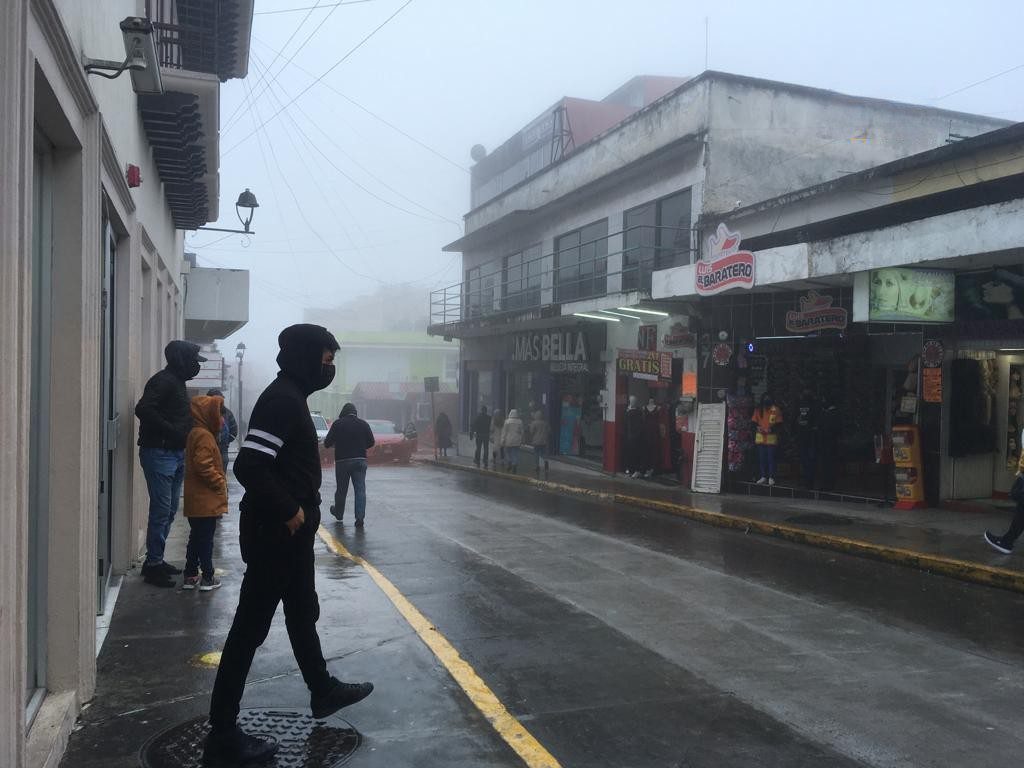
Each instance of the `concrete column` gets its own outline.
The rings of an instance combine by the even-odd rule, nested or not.
[[[30,203],[32,144],[31,82],[28,77],[26,44],[28,11],[28,0],[7,0],[0,4],[0,255],[0,358],[6,362],[0,368],[0,430],[10,438],[0,442],[0,765],[18,768],[24,766],[26,585],[25,558],[27,531],[22,523],[28,502],[28,441],[16,437],[28,434],[29,412],[30,250],[31,246]]]

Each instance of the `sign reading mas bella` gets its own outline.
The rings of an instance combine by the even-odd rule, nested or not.
[[[519,362],[587,363],[589,358],[585,334],[579,331],[527,333],[517,335],[513,338],[512,361]]]

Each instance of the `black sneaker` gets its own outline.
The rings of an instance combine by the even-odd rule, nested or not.
[[[157,566],[163,570],[163,571],[169,575],[179,575],[183,573],[182,569],[178,568],[171,564],[164,561]]]
[[[339,514],[336,510],[336,506],[331,504],[330,509],[330,514],[338,520],[339,522],[342,521],[343,513]]]
[[[1012,554],[1012,548],[1005,545],[1000,537],[996,536],[987,530],[984,535],[984,540],[994,549],[1003,554]]]
[[[355,525],[356,528],[360,528],[360,529],[364,527],[364,521],[362,520],[356,520]]]
[[[321,694],[311,695],[310,706],[314,718],[318,720],[325,719],[339,710],[360,701],[365,698],[373,691],[374,687],[372,683],[366,682],[353,684],[343,682],[331,677],[331,687]]]
[[[175,580],[161,567],[161,563],[152,565],[143,565],[141,572],[145,583],[155,586],[165,588],[170,588],[175,586]]]
[[[278,752],[278,744],[271,738],[250,736],[237,727],[232,730],[218,733],[213,731],[206,737],[201,764],[207,768],[234,768],[267,762]]]

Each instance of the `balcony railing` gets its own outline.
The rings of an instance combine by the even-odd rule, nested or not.
[[[517,262],[512,270],[506,268],[504,260],[497,260],[474,268],[475,274],[466,280],[431,293],[430,319],[431,327],[440,331],[478,322],[500,321],[553,306],[620,293],[640,291],[649,294],[653,271],[691,263],[694,257],[689,229],[648,226],[637,226],[524,262]],[[687,248],[676,245],[656,245],[667,240],[687,242]],[[619,246],[612,251],[608,247],[612,242]]]
[[[224,60],[226,35],[230,36],[230,30],[223,27],[224,21],[220,16],[221,4],[212,0],[146,0],[147,16],[153,25],[158,62],[164,68],[206,73],[225,78],[224,68],[230,63]]]

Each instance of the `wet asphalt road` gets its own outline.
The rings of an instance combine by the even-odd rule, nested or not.
[[[379,569],[444,635],[510,711],[563,766],[1001,766],[1016,764],[1024,746],[1016,726],[1024,687],[1024,596],[898,567],[710,527],[675,517],[547,494],[497,479],[430,468],[372,468],[368,477],[370,504],[364,532],[326,516],[325,526],[344,546]],[[378,688],[368,700],[342,713],[365,737],[350,766],[513,766],[522,764],[361,567],[318,545],[318,588],[322,603],[321,634],[333,669],[346,679],[372,679]],[[209,595],[159,591],[128,576],[100,662],[100,687],[63,762],[63,766],[136,766],[139,746],[150,734],[205,711],[213,670],[189,661],[221,646],[231,617],[240,573],[233,515],[221,535],[217,554],[226,587]],[[258,653],[243,706],[303,707],[307,701],[279,616],[266,646]],[[325,513],[334,482],[325,476]]]

